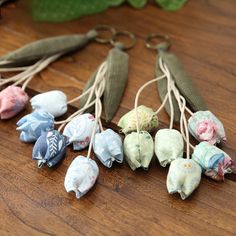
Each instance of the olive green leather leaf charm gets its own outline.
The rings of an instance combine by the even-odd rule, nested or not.
[[[183,95],[190,107],[193,111],[206,110],[206,106],[204,102],[202,97],[195,86],[194,85],[191,79],[187,74],[178,58],[173,54],[168,52],[165,50],[159,50],[158,53],[158,57],[161,57],[169,69],[176,85],[181,94]],[[167,92],[167,82],[166,80],[162,80],[157,82],[158,84],[158,89],[162,102]],[[174,112],[175,118],[174,116],[175,121],[179,121],[180,117],[180,113],[177,102],[172,93],[172,98],[174,110]],[[156,74],[158,76],[162,75],[162,74],[161,70],[160,72],[159,63],[157,59]],[[165,108],[169,115],[170,115],[170,109],[169,102],[167,102]]]
[[[129,58],[128,54],[119,49],[115,47],[111,50],[110,51],[107,58],[107,71],[105,88],[104,93],[103,101],[105,116],[106,121],[111,121],[111,120],[115,114],[120,104],[126,85],[128,78],[128,68]]]
[[[115,47],[109,51],[107,59],[107,70],[105,78],[106,82],[105,84],[105,88],[103,96],[103,102],[104,108],[105,118],[107,122],[111,121],[117,110],[120,104],[126,85],[128,77],[128,62],[129,58],[128,54],[119,49]],[[84,92],[86,91],[94,84],[95,78],[98,70],[98,68],[87,83],[83,91]],[[80,99],[80,107],[84,106],[88,98],[88,95],[86,95]],[[88,112],[94,112],[94,106],[86,110]],[[93,101],[95,99],[95,95],[92,98]]]
[[[99,66],[97,70],[93,73],[91,77],[87,82],[83,90],[83,94],[85,92],[93,86],[98,70],[100,66]],[[80,108],[84,107],[84,106],[86,103],[88,99],[89,95],[90,94],[88,94],[81,97],[80,102]],[[83,112],[89,113],[93,113],[95,108],[94,104],[93,106],[90,107]],[[92,101],[96,98],[95,94],[92,95],[92,100],[90,101]]]
[[[148,132],[144,131],[142,131],[138,133],[137,132],[133,132],[127,135],[124,140],[124,151],[126,159],[132,170],[134,170],[137,168],[141,167],[147,170],[154,154],[154,144],[153,140],[151,136]]]
[[[97,36],[97,32],[95,30],[91,30],[86,34],[80,34],[60,36],[52,37],[36,41],[28,44],[0,58],[0,62],[7,62],[1,65],[0,67],[8,67],[12,66],[15,67],[21,65],[30,65],[43,58],[58,54],[62,55],[71,52],[84,46],[91,40]]]
[[[155,0],[157,4],[161,6],[164,9],[170,11],[176,11],[180,9],[187,1],[188,0]]]

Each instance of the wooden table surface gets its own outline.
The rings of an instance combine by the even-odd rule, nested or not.
[[[0,235],[201,235],[236,235],[236,191],[235,174],[228,176],[224,183],[217,183],[203,176],[200,186],[189,199],[182,201],[178,195],[168,195],[165,183],[168,169],[160,167],[156,158],[153,158],[149,171],[138,170],[133,173],[126,163],[107,169],[99,163],[100,175],[95,187],[82,199],[77,200],[74,194],[65,192],[63,184],[66,171],[73,158],[82,153],[69,150],[63,163],[53,170],[47,168],[37,169],[35,162],[31,160],[32,145],[23,143],[19,141],[15,123],[21,116],[30,112],[29,106],[26,111],[13,119],[0,122],[0,214]],[[110,125],[114,126],[122,115],[133,107],[136,90],[145,82],[154,78],[155,52],[144,48],[144,37],[151,32],[160,32],[170,36],[173,44],[171,50],[178,55],[207,103],[209,109],[221,119],[225,126],[228,142],[223,148],[235,161],[236,139],[236,85],[235,81],[236,71],[236,0],[190,0],[181,11],[174,13],[166,12],[151,4],[141,10],[132,9],[127,5],[109,10],[104,13],[61,24],[37,23],[31,20],[24,0],[3,6],[0,24],[0,56],[34,40],[55,35],[86,32],[97,24],[110,24],[121,30],[128,30],[134,32],[139,40],[136,47],[130,50],[130,62],[129,81],[119,110]],[[30,84],[30,88],[38,92],[54,89],[59,89],[67,93],[70,98],[80,93],[87,80],[104,58],[111,47],[93,43],[81,51],[62,58],[38,75]],[[155,109],[161,104],[154,85],[146,88],[139,102]],[[161,127],[167,127],[169,120],[164,111],[160,116]]]

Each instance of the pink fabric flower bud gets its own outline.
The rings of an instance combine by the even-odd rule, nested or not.
[[[0,94],[0,115],[1,119],[7,119],[11,118],[17,114],[22,110],[23,110],[29,99],[28,95],[25,92],[21,87],[15,86],[8,86],[8,87],[1,91]]]
[[[212,113],[209,111],[198,111],[193,114],[188,121],[188,128],[191,134],[199,141],[205,141],[213,145],[222,141],[224,142],[226,141],[225,132],[223,125],[219,119]]]

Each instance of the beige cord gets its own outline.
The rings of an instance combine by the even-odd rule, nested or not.
[[[102,111],[102,107],[100,98],[101,98],[102,95],[105,88],[105,81],[104,79],[101,83],[102,91],[102,93],[96,88],[95,92],[96,96],[95,113],[95,122],[92,133],[88,150],[87,157],[88,158],[90,158],[91,153],[94,139],[99,121],[101,122],[100,119]],[[100,124],[101,126],[101,123]],[[103,131],[103,128],[102,129]]]
[[[148,82],[141,86],[136,95],[135,100],[135,104],[134,108],[136,113],[136,120],[137,132],[139,133],[140,130],[138,116],[138,109],[137,111],[138,104],[138,100],[141,93],[143,89],[149,85],[150,84],[158,81],[166,77],[165,73],[164,75],[158,77],[152,80],[148,81]]]
[[[181,133],[186,143],[186,152],[188,160],[190,157],[190,147],[193,148],[195,147],[191,145],[189,139],[189,135],[187,122],[186,117],[184,113],[186,109],[186,102],[185,98],[181,95],[180,95],[179,91],[176,87],[174,82],[172,78],[170,76],[169,80],[170,79],[171,84],[170,85],[171,89],[173,92],[178,103],[179,108],[181,112],[180,123],[180,127]],[[162,71],[168,75],[168,78],[170,74],[168,67],[162,62],[161,62],[162,64],[162,68],[161,66]],[[187,110],[191,112],[189,109]],[[184,129],[183,127],[184,125]],[[184,130],[185,128],[185,132]]]
[[[95,100],[91,102],[93,95],[94,94],[97,87],[98,87],[98,93],[103,94],[105,87],[101,86],[102,81],[105,79],[106,69],[107,71],[107,65],[105,61],[100,67],[96,76],[93,86],[91,87],[89,96],[83,108],[74,113],[69,117],[65,120],[56,122],[53,123],[56,124],[61,124],[61,125],[58,129],[58,131],[61,131],[65,125],[69,122],[76,116],[81,114],[87,109],[95,104],[96,104],[96,98]],[[82,98],[83,94],[79,96],[80,98],[81,96]],[[97,83],[100,81],[100,84]]]

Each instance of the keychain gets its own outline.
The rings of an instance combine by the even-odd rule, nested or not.
[[[205,107],[204,103],[202,99],[183,70],[175,56],[165,51],[170,43],[168,37],[157,34],[151,34],[147,38],[146,47],[158,50],[158,69],[157,73],[158,77],[145,83],[136,94],[134,110],[129,112],[121,118],[118,124],[126,135],[124,142],[124,152],[130,167],[134,170],[139,167],[147,168],[153,156],[154,150],[161,165],[164,167],[170,164],[167,180],[167,189],[170,194],[178,192],[183,200],[187,198],[197,188],[200,183],[202,172],[215,180],[223,180],[225,173],[230,173],[233,163],[230,157],[218,148],[212,145],[222,140],[226,141],[223,125],[210,111],[199,111],[199,109]],[[162,104],[156,112],[149,108],[142,105],[138,107],[138,99],[143,89],[150,84],[156,82],[160,87],[159,92],[162,99]],[[157,116],[164,106],[170,116],[170,122],[169,129],[162,129],[158,130],[155,136],[155,148],[151,136],[148,132],[154,131],[158,125],[158,120]],[[195,147],[189,143],[189,130],[198,140],[203,141]],[[155,46],[150,44],[150,40],[156,37],[167,40]],[[180,132],[172,127],[175,120],[180,122]],[[186,105],[186,99],[196,113],[193,113]],[[186,143],[186,158],[183,158],[184,140]],[[190,118],[188,122],[185,114],[186,110],[190,114]],[[190,157],[190,147],[194,150],[192,156],[192,160]],[[184,91],[188,88],[193,92],[191,93]]]
[[[31,79],[38,73],[47,67],[48,65],[62,56],[84,47],[90,42],[94,40],[101,43],[107,43],[109,40],[104,39],[99,36],[100,31],[108,30],[113,36],[116,32],[113,27],[101,25],[97,26],[86,34],[79,34],[59,36],[39,40],[26,45],[0,58],[0,72],[19,72],[19,73],[8,78],[0,78],[0,86],[4,86],[12,82],[11,86],[6,88],[0,92],[0,100],[2,101],[0,109],[0,114],[3,120],[11,118],[22,110],[25,106],[28,100],[28,96],[24,91]],[[47,93],[35,96],[31,101],[32,108],[37,109],[42,107],[56,117],[62,115],[67,111],[66,100],[66,95],[59,91],[51,91]],[[16,85],[23,83],[22,89]]]

